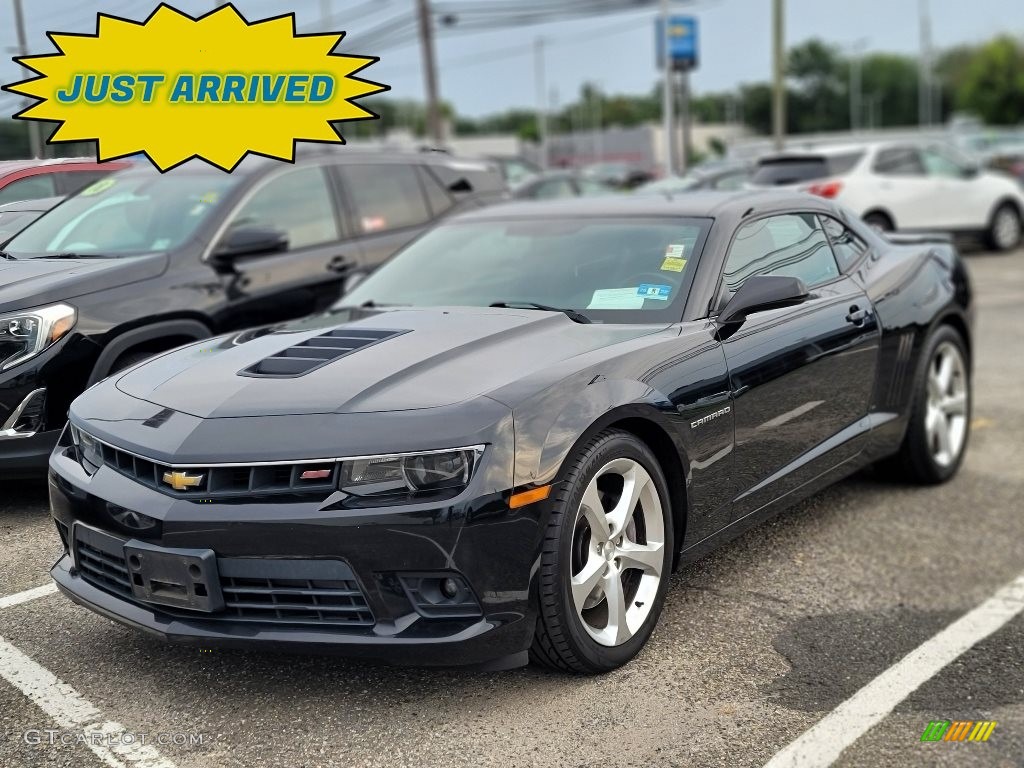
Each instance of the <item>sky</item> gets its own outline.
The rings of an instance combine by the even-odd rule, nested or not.
[[[635,94],[649,91],[657,77],[653,51],[655,10],[649,9],[579,20],[475,33],[439,33],[437,40],[441,97],[454,104],[459,114],[477,116],[515,107],[535,108],[537,103],[533,43],[538,36],[544,38],[548,101],[557,104],[574,100],[583,82],[597,83],[604,92]],[[695,92],[725,90],[742,83],[768,80],[770,73],[771,0],[692,0],[676,3],[678,13],[697,16],[700,27],[701,62],[691,81]],[[339,47],[339,52],[380,56],[382,60],[364,72],[367,78],[390,85],[394,98],[423,99],[423,80],[419,49],[414,42],[380,51],[359,46],[359,34],[412,9],[415,0],[236,0],[235,5],[250,21],[294,10],[301,29],[317,23],[325,4],[336,21],[331,30],[347,30],[350,38]],[[786,0],[786,36],[788,46],[815,37],[849,48],[859,45],[865,50],[916,54],[919,49],[918,0]],[[930,0],[933,43],[937,49],[986,39],[1000,33],[1024,36],[1024,0]],[[46,53],[52,50],[44,32],[93,32],[97,10],[142,21],[157,4],[157,0],[104,0],[92,3],[76,0],[24,0],[29,53]],[[10,60],[16,43],[11,0],[0,0],[0,81],[7,84],[22,78],[22,70]],[[213,8],[214,0],[179,0],[170,4],[194,16]],[[0,94],[0,115],[10,115],[15,98],[5,93]]]

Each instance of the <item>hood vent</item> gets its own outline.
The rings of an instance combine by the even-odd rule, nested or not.
[[[243,376],[271,378],[289,378],[301,376],[357,351],[408,332],[407,330],[383,330],[346,328],[342,327],[312,338],[274,354],[239,372]]]

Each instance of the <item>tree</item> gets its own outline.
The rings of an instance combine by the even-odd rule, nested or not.
[[[982,46],[970,59],[955,97],[957,107],[975,113],[987,123],[1001,125],[1014,124],[1024,119],[1024,48],[1009,36],[1001,36]]]

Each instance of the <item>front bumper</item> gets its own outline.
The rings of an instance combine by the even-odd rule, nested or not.
[[[208,648],[220,646],[333,653],[394,663],[425,665],[478,665],[496,668],[524,665],[536,622],[530,597],[540,543],[542,504],[512,511],[507,505],[510,490],[498,491],[489,485],[495,474],[482,466],[465,492],[443,504],[344,510],[324,501],[288,497],[271,503],[178,499],[140,485],[107,466],[88,476],[70,453],[58,448],[51,457],[50,492],[52,513],[65,540],[66,552],[50,572],[60,589],[75,602],[123,624],[167,640]],[[215,553],[217,565],[209,591],[218,590],[232,563],[331,562],[350,569],[372,620],[354,626],[339,626],[309,619],[308,612],[298,621],[276,617],[264,622],[228,609],[206,612],[154,603],[96,578],[96,571],[82,567],[75,539],[76,525],[117,540],[117,547],[138,544],[153,548],[161,557],[202,550]],[[408,587],[408,577],[448,573],[464,580],[478,610],[451,615],[425,612]],[[129,530],[110,512],[125,509],[140,511],[158,523],[151,531]]]

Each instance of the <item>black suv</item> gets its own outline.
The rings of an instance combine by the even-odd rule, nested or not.
[[[299,317],[328,308],[348,284],[374,268],[441,216],[485,204],[505,195],[502,177],[494,165],[434,153],[395,155],[345,149],[299,156],[294,166],[251,156],[229,175],[195,161],[163,175],[148,167],[132,168],[104,178],[53,209],[2,246],[0,262],[0,476],[30,476],[43,473],[72,399],[93,383],[150,355],[226,331]]]

